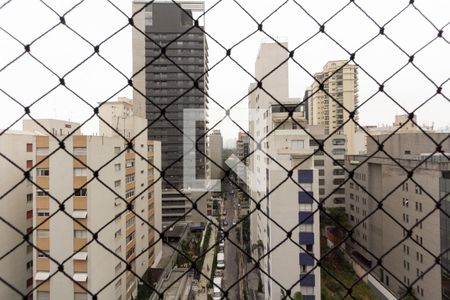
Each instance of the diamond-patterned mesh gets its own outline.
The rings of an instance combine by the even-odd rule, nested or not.
[[[448,224],[448,210],[442,209],[449,193],[436,197],[431,187],[415,179],[415,172],[438,154],[448,160],[447,137],[439,140],[414,119],[417,115],[430,109],[430,103],[440,101],[429,115],[447,115],[449,75],[447,66],[449,57],[448,20],[439,19],[433,4],[422,1],[399,1],[382,8],[383,4],[360,1],[338,1],[324,4],[319,10],[308,1],[288,0],[275,4],[267,15],[257,17],[246,1],[239,0],[210,2],[203,14],[195,17],[187,13],[183,16],[192,19],[192,27],[165,45],[158,44],[160,56],[172,63],[192,82],[192,86],[176,97],[165,107],[158,107],[150,95],[135,87],[133,79],[155,63],[150,61],[131,76],[109,51],[117,45],[116,38],[133,30],[153,41],[133,20],[154,2],[149,2],[133,14],[114,1],[103,1],[100,8],[111,17],[113,27],[102,25],[102,11],[90,11],[83,5],[93,1],[82,0],[69,5],[41,0],[32,1],[36,11],[29,11],[22,17],[15,4],[20,0],[9,0],[0,5],[0,35],[9,51],[0,58],[0,93],[2,101],[20,108],[20,113],[6,113],[2,137],[24,118],[31,118],[60,146],[45,157],[47,158],[61,151],[86,168],[92,177],[80,189],[96,182],[123,201],[126,207],[119,215],[131,212],[137,220],[155,232],[155,241],[146,251],[162,240],[166,248],[176,254],[162,276],[168,276],[168,270],[180,259],[188,268],[170,284],[150,284],[148,279],[138,275],[132,265],[144,251],[129,262],[102,242],[102,233],[118,216],[113,216],[97,230],[93,230],[67,212],[66,207],[77,191],[65,198],[48,195],[59,208],[25,233],[15,227],[5,212],[0,212],[0,221],[23,238],[22,242],[0,256],[0,262],[24,245],[39,251],[32,238],[38,226],[62,213],[89,233],[87,246],[96,245],[128,266],[118,274],[103,274],[111,278],[101,290],[91,290],[74,280],[64,265],[77,254],[61,259],[43,252],[57,268],[47,279],[62,275],[96,299],[125,272],[130,272],[152,294],[151,299],[164,298],[168,290],[188,274],[204,277],[214,286],[212,275],[203,272],[201,266],[208,253],[216,253],[220,238],[202,246],[197,256],[187,255],[181,244],[168,243],[165,237],[169,229],[159,230],[134,210],[133,205],[102,179],[104,169],[124,153],[131,152],[157,170],[154,181],[148,187],[163,181],[192,204],[186,215],[196,210],[208,224],[209,217],[197,209],[197,204],[207,192],[193,200],[164,176],[166,169],[160,169],[150,160],[135,150],[136,137],[158,120],[149,120],[148,126],[134,137],[127,137],[99,116],[100,107],[126,90],[131,89],[160,110],[159,118],[167,120],[178,132],[183,133],[165,114],[170,106],[175,105],[191,90],[201,91],[221,115],[199,139],[204,138],[225,121],[243,131],[247,128],[232,114],[254,93],[263,91],[288,113],[286,119],[262,137],[249,136],[254,149],[243,158],[250,161],[258,150],[287,174],[277,187],[291,181],[305,191],[295,178],[297,168],[320,152],[345,171],[346,177],[330,194],[312,199],[318,208],[312,214],[320,214],[321,222],[334,229],[338,241],[331,247],[324,247],[320,257],[313,257],[315,267],[321,270],[323,282],[333,282],[335,296],[322,294],[322,299],[362,299],[358,289],[370,273],[377,278],[380,269],[403,287],[397,297],[405,299],[422,297],[415,285],[438,267],[444,272],[449,273],[442,261],[448,262],[449,250],[446,244],[437,252],[415,237],[416,231],[436,213]],[[248,276],[259,272],[282,290],[282,298],[294,299],[293,291],[301,280],[290,286],[260,267],[260,263],[284,243],[289,242],[306,251],[292,234],[302,223],[293,228],[284,228],[261,207],[261,203],[270,197],[276,188],[257,198],[241,185],[229,169],[224,169],[223,182],[228,182],[252,203],[248,214],[226,229],[211,221],[204,236],[220,237],[219,231],[237,253],[239,269],[238,276],[220,288],[225,299],[252,298],[256,293],[250,292]],[[255,36],[261,37],[285,50],[287,57],[272,72],[287,63],[311,83],[315,81],[317,87],[293,107],[288,107],[260,80],[256,78],[246,55],[240,56]],[[66,142],[80,129],[97,118],[122,138],[126,147],[95,169],[66,149]],[[262,149],[262,144],[288,120],[303,130],[319,147],[290,170]],[[316,137],[292,115],[297,108],[308,103],[317,93],[323,93],[349,116],[324,139]],[[202,74],[195,78],[166,53],[167,48],[193,28],[203,32],[215,54]],[[38,113],[53,92],[75,105],[74,116],[84,116],[83,122],[67,136],[58,136],[39,123]],[[380,212],[404,232],[403,237],[381,256],[354,238],[359,227]],[[336,159],[324,145],[334,134],[341,132],[348,123],[367,135],[368,143],[377,144],[377,150],[364,156],[354,157],[351,166]],[[433,208],[408,226],[394,217],[386,206],[392,195],[408,184],[417,188],[433,202]],[[376,203],[374,208],[352,226],[335,211],[326,209],[324,203],[340,189],[351,185],[367,193],[367,200]],[[383,146],[406,126],[415,126],[433,150],[413,166],[406,164]],[[380,156],[402,172],[401,179],[391,191],[381,197],[372,194],[356,175],[372,160]],[[328,91],[327,82],[345,66],[357,65],[364,96],[352,111]],[[433,260],[416,275],[412,269],[410,279],[396,278],[395,272],[382,261],[390,253],[404,246],[405,240],[410,242]],[[257,245],[245,245],[244,240],[249,239],[248,232],[235,239],[235,233],[256,211],[287,236],[280,243],[268,249]],[[247,92],[234,99],[223,100],[199,86],[199,80],[210,75],[211,85],[233,90],[232,80],[214,84],[214,72],[228,62],[233,70],[255,83]],[[375,111],[378,105],[409,116],[396,130],[380,138],[372,135],[368,127],[361,124],[359,112],[373,110],[380,115],[384,110]],[[343,248],[350,242],[370,254],[375,262],[350,280],[327,268],[337,260],[344,260]],[[237,29],[232,15],[228,16],[228,35],[235,37],[222,43],[223,37],[214,35],[198,23],[203,17],[209,22],[208,16],[226,8],[236,14],[246,27]],[[322,49],[324,53],[316,53],[321,65],[335,57],[327,57],[328,49],[347,61],[326,78],[318,80],[311,65],[311,49]],[[0,195],[1,202],[12,192],[26,182],[42,190],[33,175],[39,164],[27,169],[0,151],[0,157],[23,174],[23,178]],[[272,29],[277,26],[298,26],[297,41],[288,49]],[[16,293],[18,298],[28,299],[45,281],[24,291],[11,283],[7,275],[2,275],[0,281]],[[74,17],[96,18],[103,36],[95,36],[82,24],[70,21]],[[27,18],[34,13],[39,16],[45,30],[37,32]],[[54,34],[72,37],[74,45],[62,45],[55,39]],[[18,84],[33,93],[32,99],[10,89]],[[85,75],[92,80],[89,94],[78,82]],[[65,59],[60,64],[48,63],[48,58],[56,53]],[[31,69],[14,78],[9,71],[15,68]],[[96,76],[100,68],[113,75],[103,79]],[[288,12],[299,16],[288,23],[282,17]],[[16,17],[16,23],[3,23],[2,16]],[[197,148],[207,161],[220,168],[219,164]],[[400,91],[411,90],[405,94],[414,100],[403,99]],[[27,29],[25,34],[16,29],[19,25]],[[147,189],[134,196],[135,200],[145,193]],[[375,68],[379,62],[387,68]],[[418,85],[426,91],[415,91]],[[180,3],[172,1],[182,11]],[[417,100],[417,94],[427,96]],[[376,115],[368,119],[379,120]],[[262,247],[263,253],[255,255]],[[443,8],[442,15],[448,17]]]

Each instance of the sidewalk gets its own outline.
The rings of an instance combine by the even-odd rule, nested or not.
[[[206,253],[202,269],[202,273],[208,276],[210,280],[214,280],[213,279],[214,274],[211,274],[214,257],[214,247]],[[210,281],[202,274],[199,281],[199,287],[200,289],[197,294],[196,297],[197,300],[207,300],[208,290],[208,284]],[[216,232],[217,230],[215,226],[211,226],[211,231],[208,249],[212,247],[215,242]]]

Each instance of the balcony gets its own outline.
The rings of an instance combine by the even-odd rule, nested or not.
[[[314,243],[314,233],[312,232],[300,232],[299,235],[299,244],[304,245],[313,245]]]
[[[313,274],[301,274],[300,277],[300,286],[304,286],[313,287],[315,286],[315,275]]]
[[[315,265],[315,260],[313,255],[309,253],[305,252],[299,254],[299,263],[300,265],[313,266]]]
[[[287,119],[291,119],[288,112],[273,112],[272,115],[272,121],[276,123],[278,123],[282,122]],[[294,112],[291,118],[300,123],[301,123],[306,121],[304,112]]]
[[[312,212],[299,212],[299,223],[302,224],[314,224],[314,213]]]

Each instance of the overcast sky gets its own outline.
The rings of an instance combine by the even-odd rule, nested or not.
[[[5,68],[7,64],[23,52],[22,45],[0,30],[0,99],[2,106],[0,113],[0,128],[7,127],[19,118],[24,111],[9,96],[27,106],[39,98],[46,95],[30,109],[35,118],[58,118],[81,122],[92,114],[92,109],[71,92],[61,86],[47,93],[59,84],[59,79],[27,54]],[[316,33],[320,27],[293,1],[263,0],[240,0],[240,4],[259,22],[283,3],[288,2],[262,24],[265,33],[258,32],[234,48],[231,54],[248,72],[253,73],[255,60],[261,41],[270,41],[269,36],[280,41],[288,41],[291,50]],[[131,97],[132,91],[126,87],[127,80],[95,54],[65,78],[66,86],[92,105],[116,95]],[[62,24],[31,45],[31,53],[61,77],[93,53],[92,47]],[[27,44],[59,22],[59,17],[37,0],[13,0],[0,9],[0,27],[16,37],[22,44]],[[127,18],[105,0],[86,0],[66,16],[66,24],[95,46],[128,23]],[[257,24],[232,0],[222,0],[206,14],[206,32],[225,47],[229,48],[257,29]],[[354,52],[378,33],[380,29],[353,4],[349,4],[345,9],[325,25],[325,31],[350,52]],[[410,55],[437,37],[438,31],[411,5],[396,19],[386,26],[385,33]],[[408,57],[384,36],[380,36],[357,52],[355,61],[380,83],[385,80],[408,62]],[[252,78],[228,58],[211,70],[209,77],[211,98],[228,108],[245,96]],[[436,87],[410,64],[385,84],[385,91],[409,111],[413,110],[436,92]],[[450,49],[450,44],[440,37],[415,55],[414,62],[427,76],[439,86],[443,84],[442,92],[450,96]],[[295,51],[295,59],[311,73],[319,72],[328,60],[348,59],[349,55],[326,35],[320,33]],[[128,77],[132,74],[131,30],[129,26],[101,45],[100,54]],[[360,121],[365,125],[392,123],[394,115],[404,112],[381,92],[360,108]],[[439,94],[421,107],[417,112],[419,122],[442,127],[450,125],[450,103]],[[409,1],[391,0],[356,0],[358,4],[379,24],[384,24],[407,5]],[[450,22],[450,2],[446,0],[416,0],[415,5],[440,29]],[[321,24],[349,2],[334,0],[298,1],[296,1]],[[296,64],[290,61],[290,97],[301,97],[313,79]],[[379,86],[363,72],[359,71],[359,98],[361,103],[377,91]],[[247,128],[247,102],[245,98],[232,112],[232,116],[243,128]],[[214,40],[209,39],[209,67],[225,56],[225,52]],[[45,2],[61,15],[79,1],[54,0]],[[224,122],[219,125],[226,141],[237,136],[238,127],[229,122]],[[224,115],[211,100],[210,127]],[[131,11],[131,0],[112,1],[128,15]],[[96,131],[98,120],[93,119],[84,130],[87,134]],[[444,28],[444,37],[450,41],[450,26]],[[205,1],[208,9],[218,0]],[[7,1],[0,0],[0,6]]]

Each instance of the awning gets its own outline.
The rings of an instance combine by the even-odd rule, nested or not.
[[[88,253],[86,252],[80,252],[76,253],[73,257],[73,260],[77,260],[86,261],[87,259]]]
[[[88,274],[86,273],[74,273],[73,277],[73,281],[74,280],[78,282],[86,282],[87,280]]]
[[[87,211],[83,210],[76,210],[78,211],[74,211],[72,216],[74,217],[72,218],[79,219],[86,219],[87,215]]]
[[[39,281],[43,281],[48,279],[50,275],[50,273],[48,272],[36,272],[35,280]]]

